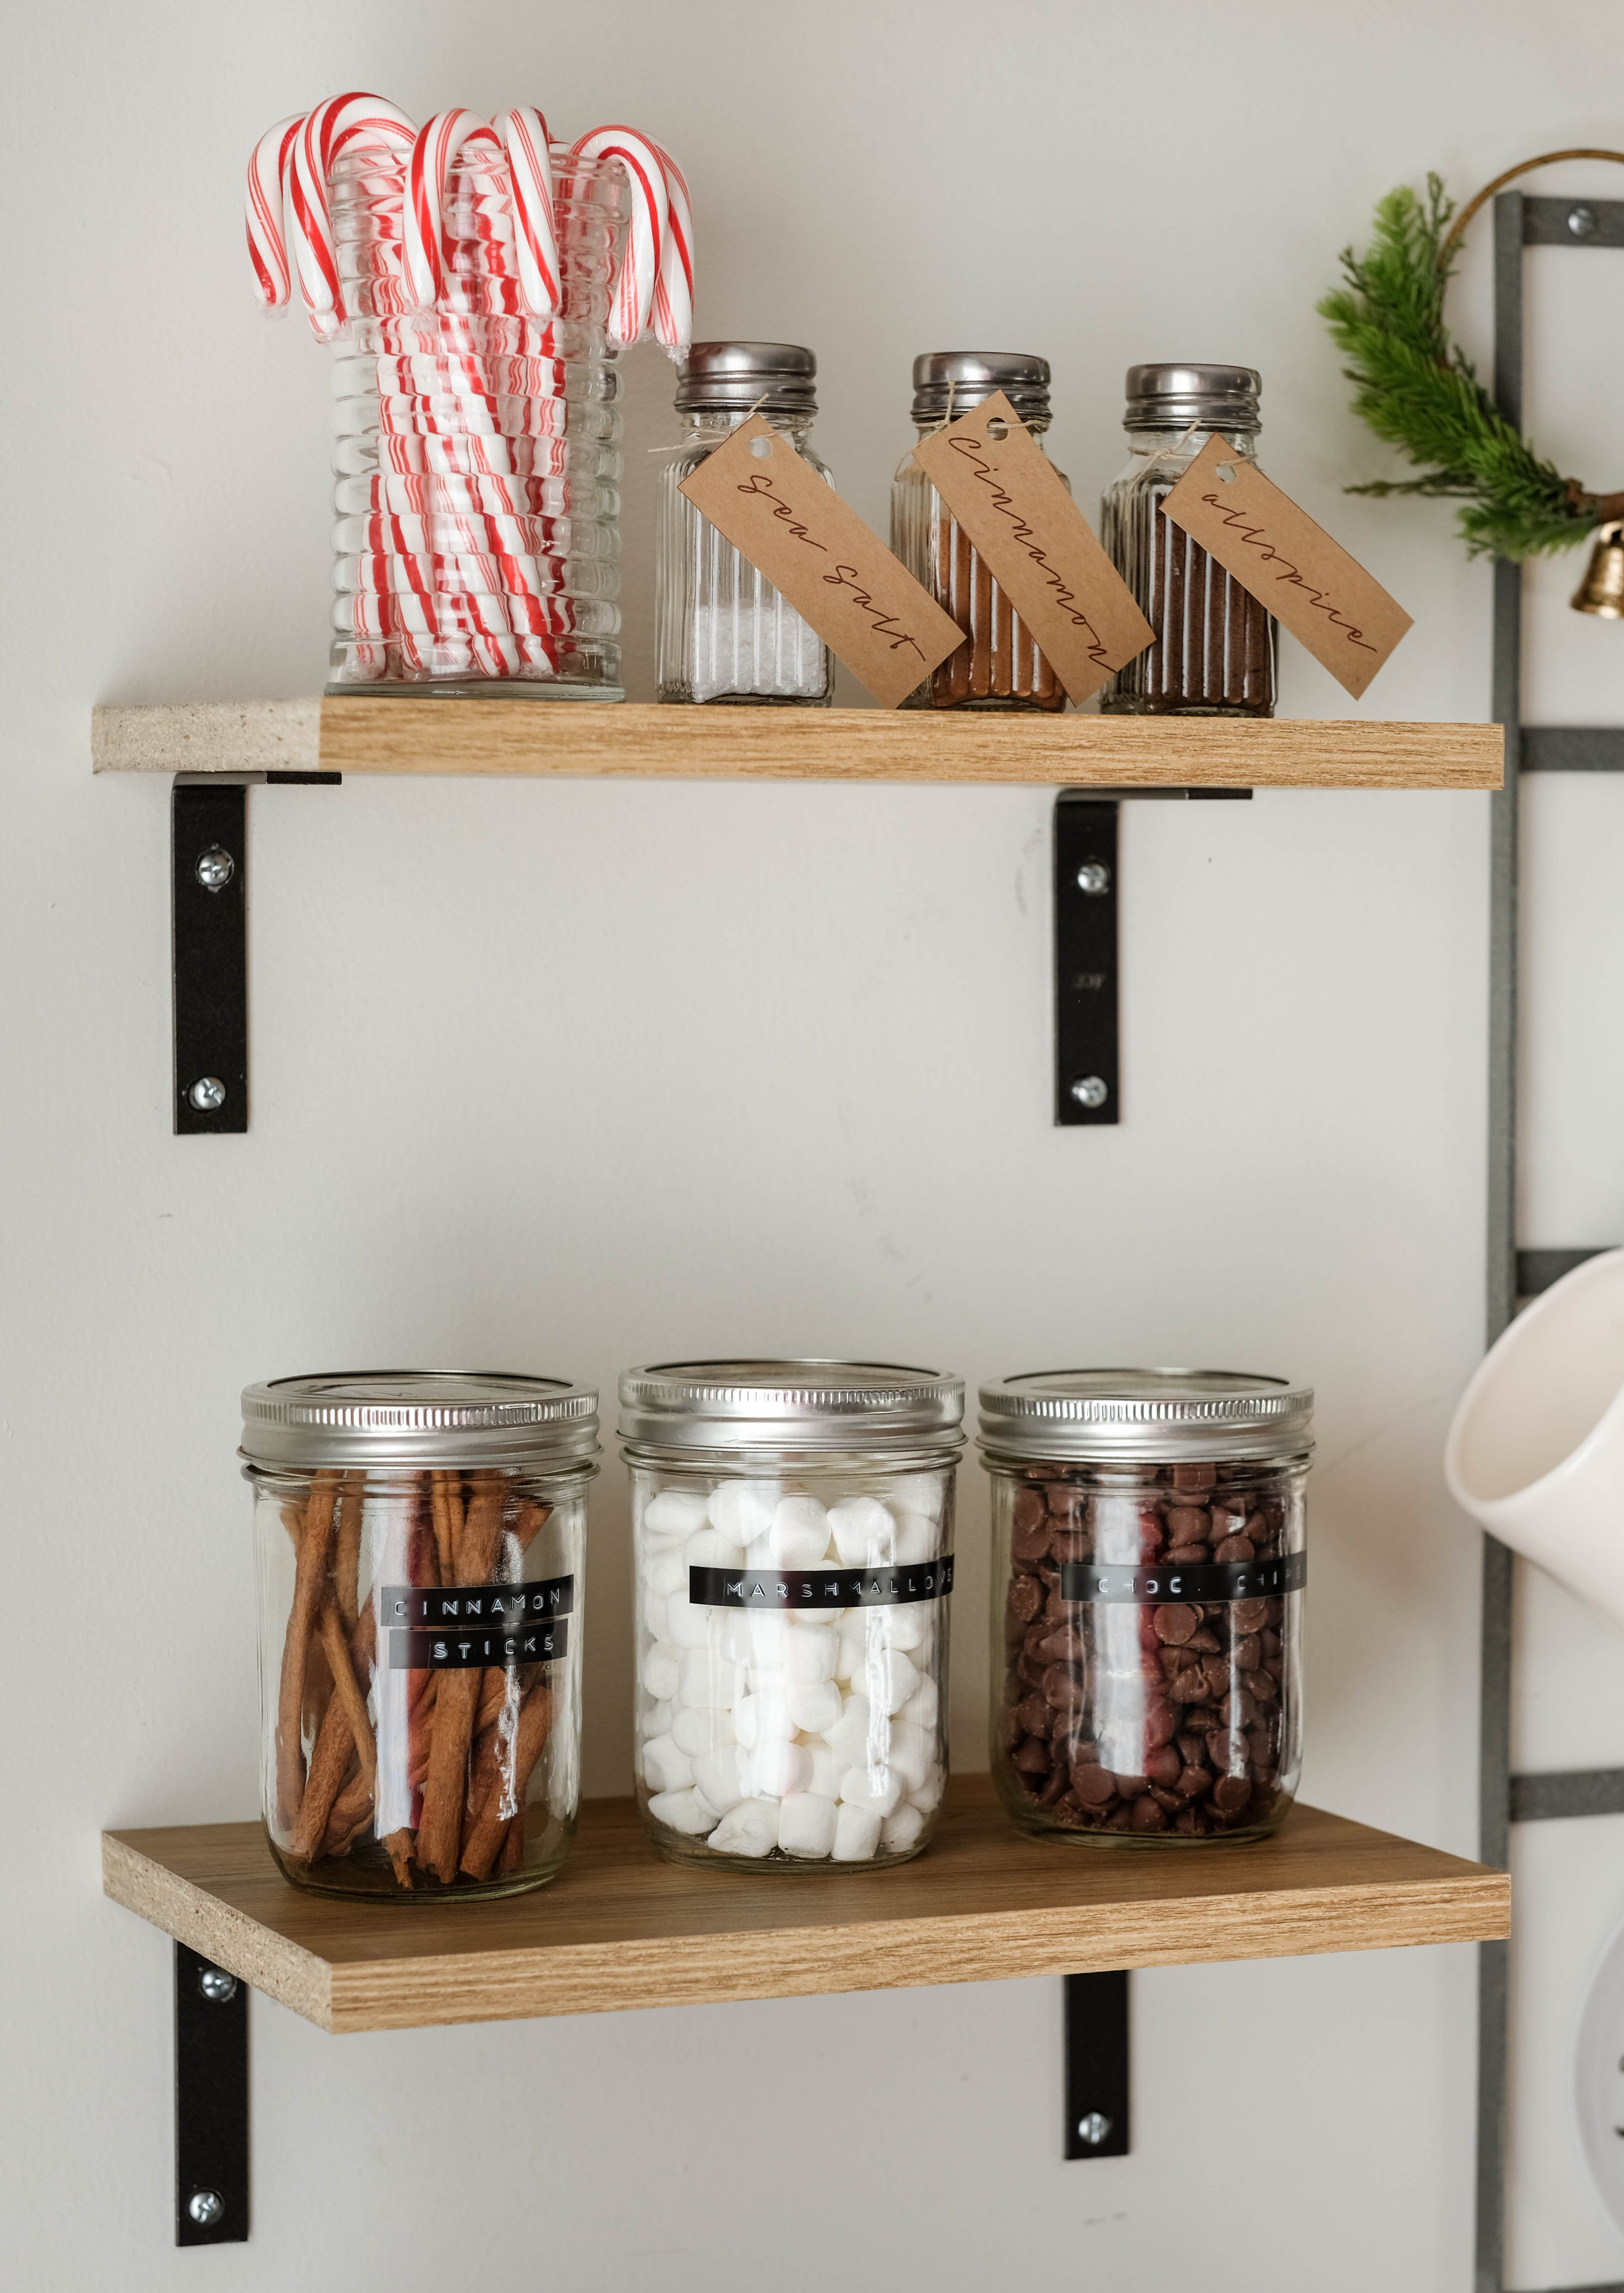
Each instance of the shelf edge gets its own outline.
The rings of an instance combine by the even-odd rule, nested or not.
[[[145,1855],[112,1832],[102,1834],[103,1892],[108,1898],[326,2030],[333,2030],[330,1965]]]
[[[314,771],[320,768],[321,701],[313,697],[273,701],[96,707],[92,713],[91,744],[93,772],[162,774]]]

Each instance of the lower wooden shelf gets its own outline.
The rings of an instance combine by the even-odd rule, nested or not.
[[[1506,1875],[1301,1805],[1270,1842],[1170,1851],[1038,1842],[1016,1832],[998,1807],[987,1777],[956,1778],[933,1846],[914,1863],[888,1872],[711,1873],[664,1863],[646,1844],[630,1799],[585,1802],[572,1856],[556,1882],[536,1893],[496,1901],[348,1902],[301,1893],[280,1877],[256,1822],[104,1833],[104,1892],[159,1928],[326,2030],[342,2032],[1495,1939],[1510,1931],[1510,1880]]]

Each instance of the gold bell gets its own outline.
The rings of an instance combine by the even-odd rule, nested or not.
[[[1585,577],[1571,600],[1572,610],[1605,618],[1624,619],[1624,521],[1614,521],[1603,524],[1598,531]]]

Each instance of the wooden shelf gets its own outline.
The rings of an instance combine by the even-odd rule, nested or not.
[[[1165,1851],[1034,1841],[1017,1832],[998,1808],[987,1777],[956,1778],[936,1841],[919,1860],[888,1872],[712,1873],[664,1863],[647,1846],[629,1799],[586,1802],[572,1856],[558,1879],[537,1893],[488,1902],[349,1902],[300,1893],[279,1876],[256,1823],[175,1827],[103,1834],[104,1891],[117,1901],[325,2030],[339,2032],[1491,1939],[1509,1932],[1510,1884],[1507,1876],[1301,1805],[1270,1842]]]
[[[99,709],[93,713],[92,757],[96,772],[323,772],[389,774],[803,779],[1057,785],[1488,789],[1501,785],[1503,736],[1498,725],[1198,718],[1163,720],[1079,714],[1052,717],[735,707],[692,708],[519,700],[317,699]]]

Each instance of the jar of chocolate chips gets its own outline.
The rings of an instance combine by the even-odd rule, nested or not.
[[[890,547],[900,561],[964,631],[967,638],[903,703],[904,707],[1060,711],[1066,706],[1067,692],[986,563],[909,451],[897,469],[892,490]],[[922,438],[1003,391],[1039,444],[1051,424],[1049,362],[1030,353],[944,352],[923,354],[914,361],[913,422]]]
[[[1120,713],[1272,716],[1276,698],[1277,626],[1262,604],[1164,513],[1165,498],[1213,435],[1220,436],[1240,460],[1255,463],[1261,379],[1254,369],[1222,365],[1157,363],[1130,367],[1126,378],[1129,463],[1102,497],[1101,541],[1155,632],[1155,641],[1120,670],[1100,695],[1101,710]]]
[[[1262,1837],[1278,1827],[1295,1796],[1301,1765],[1300,1647],[1305,1564],[1303,1488],[1311,1445],[1312,1391],[1263,1376],[1182,1370],[1073,1370],[1019,1375],[981,1388],[980,1439],[994,1495],[994,1777],[1007,1810],[1024,1829],[1046,1835],[1175,1843]]]

